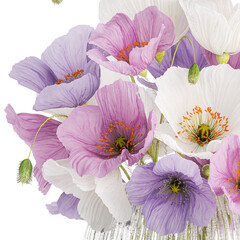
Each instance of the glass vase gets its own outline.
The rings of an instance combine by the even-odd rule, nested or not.
[[[229,208],[228,201],[224,196],[219,196],[221,197],[216,197],[217,208],[215,213],[211,221],[208,226],[204,227],[199,227],[189,222],[184,232],[177,234],[172,234],[161,236],[158,233],[151,231],[145,227],[144,222],[144,218],[141,211],[141,207],[135,207],[130,223],[114,223],[114,226],[112,230],[107,232],[97,232],[93,230],[88,225],[85,235],[84,240],[213,240],[217,239],[222,240],[240,240],[240,216],[231,212]]]

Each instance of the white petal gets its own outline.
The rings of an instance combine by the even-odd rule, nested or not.
[[[50,159],[45,163],[44,164],[42,169],[43,175],[44,178],[52,184],[59,188],[63,191],[68,194],[72,194],[75,196],[80,198],[79,194],[83,191],[90,191],[94,189],[95,189],[94,177],[89,175],[88,175],[81,177],[77,174],[75,170],[71,168],[70,164],[68,159],[59,160],[55,161]]]
[[[157,117],[159,123],[161,118],[161,113],[155,102],[156,102],[155,100],[157,95],[156,91],[152,89],[148,88],[139,87],[139,94],[144,104],[144,111],[145,109],[146,118],[148,118],[149,114],[153,109]]]
[[[185,143],[178,138],[176,138],[176,135],[173,130],[170,126],[169,124],[159,124],[156,126],[155,133],[155,138],[160,139],[158,140],[162,141],[172,149],[175,151],[188,156],[193,157],[198,157],[202,159],[209,159],[212,155],[212,153],[206,150],[206,146],[200,147],[198,144],[189,142]]]
[[[170,17],[174,24],[175,32],[175,39],[174,44],[178,42],[180,38],[186,34],[188,30],[188,24],[185,16],[177,0],[167,0],[169,1],[163,0],[100,0],[99,11],[100,22],[105,23],[109,21],[115,14],[120,13],[124,13],[133,19],[135,14],[143,10],[147,7],[152,6],[157,6],[159,10],[165,14]]]
[[[64,115],[69,116],[69,114],[76,108],[58,108],[54,109],[50,109],[42,111],[44,112],[49,113],[52,115]],[[57,117],[61,122],[65,120],[67,118],[63,117]]]
[[[132,213],[132,209],[126,194],[124,186],[122,182],[122,178],[119,169],[116,169],[104,177],[102,178],[95,178],[96,188],[95,190],[98,195],[102,200],[104,203],[108,208],[110,212],[117,221],[121,222],[125,222],[130,220]]]
[[[225,8],[223,4],[226,4],[229,0],[225,1],[221,0],[220,1],[212,0],[214,1],[190,0],[179,0],[180,3],[185,13],[191,30],[193,35],[198,42],[205,48],[209,51],[219,55],[221,55],[227,50],[226,47],[230,42],[233,36],[232,35],[230,26],[226,17],[229,13],[230,8],[228,3],[226,8]],[[226,10],[226,14],[221,13],[226,9]]]
[[[186,116],[186,111],[191,111],[196,106],[202,107],[203,102],[201,96],[202,92],[200,88],[201,74],[198,83],[194,85],[189,83],[188,82],[188,69],[179,68],[175,67],[171,67],[161,78],[157,79],[158,93],[156,99],[156,104],[175,132],[176,134],[182,127],[178,124],[183,121],[183,116]]]
[[[102,201],[93,190],[89,192],[83,192],[83,193],[78,205],[78,209],[79,215],[87,221],[88,223],[94,230],[99,231],[106,231],[111,229],[113,221],[113,217],[112,216],[109,212],[108,208],[104,205]]]

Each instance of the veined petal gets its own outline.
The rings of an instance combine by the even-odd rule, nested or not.
[[[104,204],[108,207],[109,211],[117,221],[122,222],[124,222],[129,221],[132,215],[132,208],[127,197],[124,186],[122,180],[121,174],[119,169],[116,169],[104,177],[102,178],[95,178],[96,188],[95,190],[97,194],[102,200]]]
[[[75,27],[70,30],[67,35],[60,37],[53,42],[45,51],[42,55],[42,60],[53,70],[56,75],[58,79],[61,79],[68,75],[73,73],[82,68],[85,72],[85,67],[87,63],[86,51],[88,50],[87,43],[93,29],[92,27],[85,25],[81,25],[76,27]]]
[[[38,183],[39,188],[37,189],[40,191],[45,195],[49,190],[51,186],[51,184],[43,178],[42,173],[42,169],[40,169],[36,166],[35,165],[33,172],[33,174],[36,179]]]
[[[85,104],[94,94],[98,88],[100,84],[100,79],[95,75],[89,73],[80,78],[73,81],[69,83],[62,83],[58,85],[55,85],[44,88],[37,97],[34,107],[34,109],[38,111],[55,108],[59,108],[68,107],[70,108],[79,106]]]
[[[53,72],[44,62],[39,59],[35,57],[28,57],[13,66],[12,70],[9,75],[12,78],[16,79],[20,85],[22,85],[38,93],[47,86],[52,85],[58,80],[56,76]]]

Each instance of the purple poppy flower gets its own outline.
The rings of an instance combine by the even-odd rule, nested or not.
[[[229,206],[231,210],[237,214],[240,214],[240,143],[239,139],[237,135],[228,135],[223,139],[219,149],[210,159],[210,172],[209,183],[212,189],[217,196],[224,194],[228,197],[229,201]]]
[[[92,34],[89,40],[89,42],[97,46],[115,58],[118,61],[109,61],[101,51],[97,49],[88,50],[88,56],[93,60],[111,70],[127,75],[137,75],[149,66],[154,58],[157,52],[162,52],[169,48],[172,44],[174,40],[174,26],[170,18],[158,10],[157,6],[151,6],[136,14],[133,21],[125,14],[121,13],[116,14],[110,21],[105,24],[99,24],[96,29]]]
[[[51,186],[42,176],[41,170],[43,165],[46,160],[51,159],[56,160],[66,158],[69,156],[68,152],[59,140],[56,135],[57,129],[61,122],[51,119],[42,127],[37,137],[32,151],[36,162],[33,173],[39,184],[39,189],[42,193],[46,194]],[[13,128],[22,140],[24,140],[27,145],[31,147],[34,137],[41,124],[48,118],[42,115],[34,114],[30,114],[24,113],[16,114],[13,108],[9,104],[5,110],[7,114],[7,119],[8,123],[12,124]]]
[[[194,56],[192,48],[192,46],[188,40],[187,39],[183,39],[180,44],[177,51],[174,61],[173,66],[178,66],[184,68],[190,68],[194,63]],[[165,52],[165,54],[164,58],[161,63],[159,63],[154,59],[150,66],[149,65],[148,69],[155,78],[157,78],[161,76],[170,68],[174,52],[175,52],[176,46],[176,44],[169,49]],[[201,46],[199,44],[192,35],[190,29],[186,35],[188,37],[189,37],[193,44],[195,52],[196,58],[196,62],[198,65],[200,70],[203,68],[208,66],[208,64],[201,50]]]
[[[70,152],[70,163],[80,176],[87,174],[93,175],[100,178],[117,168],[123,161],[128,160],[128,164],[131,166],[142,158],[152,143],[154,132],[157,120],[154,111],[150,112],[148,122],[146,118],[143,103],[139,96],[137,85],[129,82],[119,80],[114,83],[106,86],[98,90],[95,94],[98,106],[80,106],[73,110],[69,116],[58,129],[57,133],[60,140],[63,144]]]
[[[78,26],[70,30],[68,34],[57,39],[43,52],[41,60],[35,57],[28,57],[13,66],[12,70],[9,76],[17,80],[19,84],[31,89],[39,94],[36,99],[34,109],[38,111],[55,108],[68,107],[75,107],[84,104],[92,97],[99,86],[100,82],[100,72],[99,65],[89,59],[86,55],[87,51],[93,47],[87,43],[87,42],[93,30],[91,26]]]
[[[149,229],[157,232],[161,235],[165,235],[171,233],[179,233],[184,231],[188,221],[201,227],[208,225],[215,212],[216,204],[213,194],[206,180],[201,177],[198,166],[193,162],[185,159],[176,154],[172,155],[169,155],[161,159],[156,163],[150,163],[146,165],[137,167],[132,174],[131,180],[127,183],[126,188],[130,202],[135,206],[144,204],[142,210],[145,220],[145,224]]]
[[[62,215],[67,217],[71,219],[82,219],[79,214],[77,209],[80,199],[79,199],[75,197],[71,194],[66,194],[63,192],[57,201],[46,205],[50,213],[54,215],[58,214],[62,214]]]
[[[213,53],[207,50],[202,47],[202,51],[209,65],[218,65],[216,57],[216,54]],[[230,57],[228,63],[232,68],[236,69],[240,69],[240,53],[236,53],[238,54],[230,55]]]

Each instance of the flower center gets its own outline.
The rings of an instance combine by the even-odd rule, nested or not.
[[[56,84],[59,84],[63,82],[72,82],[74,80],[79,78],[83,76],[84,71],[82,68],[81,70],[77,70],[76,72],[70,74],[70,72],[68,75],[64,76],[64,79],[66,80],[58,79],[58,81],[54,83]]]
[[[183,116],[183,121],[179,123],[181,130],[177,134],[182,136],[182,137],[191,141],[192,142],[196,143],[200,146],[203,146],[213,140],[223,138],[224,133],[229,131],[228,128],[228,120],[225,116],[221,116],[221,114],[217,112],[213,112],[210,106],[206,109],[202,111],[201,107],[196,106],[190,113],[188,112],[187,111],[186,116]]]
[[[100,139],[100,143],[95,145],[100,149],[100,153],[107,156],[108,159],[112,156],[121,154],[122,150],[127,149],[132,155],[134,152],[134,147],[135,147],[137,143],[141,142],[143,139],[143,134],[140,132],[141,130],[140,124],[136,127],[131,121],[129,125],[124,120],[119,122],[115,121],[114,124],[110,124],[109,127],[106,128],[106,132],[102,133]]]
[[[129,63],[129,54],[132,50],[133,48],[138,47],[143,47],[149,44],[147,43],[149,42],[144,42],[136,41],[135,43],[131,44],[130,43],[127,47],[123,47],[125,48],[119,52],[116,59],[119,61],[124,61],[128,63]]]
[[[233,185],[229,191],[230,194],[233,190],[234,192],[234,194],[240,193],[240,168],[239,170],[240,166],[240,162],[238,160],[237,163],[237,167],[233,172],[234,178],[230,178],[226,181],[229,182],[233,183]],[[239,198],[238,196],[237,201]]]
[[[182,183],[178,181],[175,179],[175,180],[171,182],[170,187],[171,191],[174,193],[178,193],[182,188]]]

